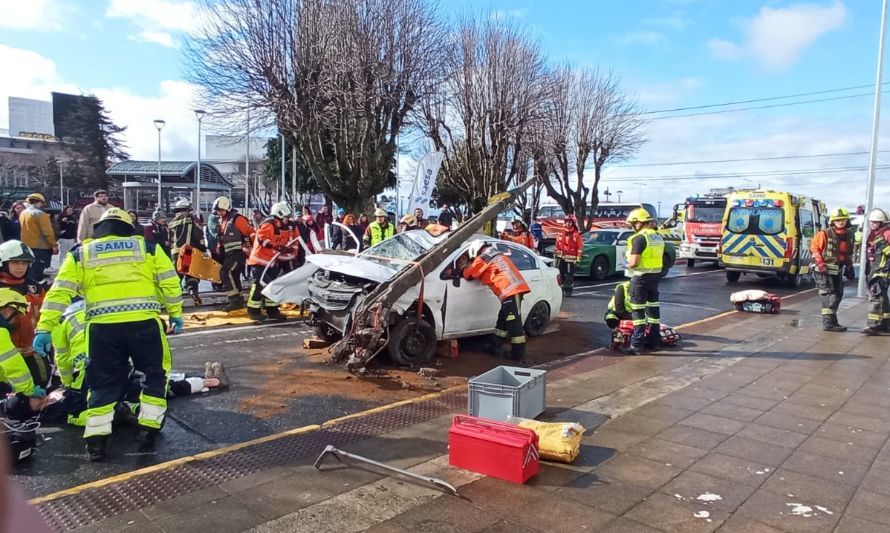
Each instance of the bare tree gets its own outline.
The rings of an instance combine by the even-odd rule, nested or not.
[[[590,228],[590,219],[586,215],[596,209],[598,202],[598,185],[605,165],[626,159],[634,154],[646,140],[641,131],[646,121],[641,117],[637,101],[622,91],[619,78],[613,71],[603,72],[597,69],[577,69],[564,64],[553,73],[553,87],[547,105],[548,112],[536,138],[540,144],[535,147],[537,173],[550,178],[544,180],[548,195],[555,199],[567,214],[574,214],[585,221],[585,227]],[[593,169],[592,180],[587,172]],[[592,181],[592,190],[588,185]]]
[[[437,18],[435,4],[427,0],[205,0],[204,28],[187,49],[192,80],[203,88],[205,101],[220,116],[240,117],[248,110],[263,123],[274,126],[295,140],[301,164],[308,168],[322,191],[341,206],[357,211],[369,208],[375,195],[394,182],[393,170],[397,137],[418,100],[427,96],[436,86],[442,71],[440,62],[444,31]]]
[[[423,132],[431,139],[435,148],[446,153],[438,183],[459,196],[470,212],[478,211],[489,197],[506,189],[522,170],[527,160],[520,156],[531,124],[540,117],[548,86],[546,61],[536,42],[512,21],[483,16],[464,19],[452,35],[445,57],[447,75],[441,92],[423,100],[420,106]]]

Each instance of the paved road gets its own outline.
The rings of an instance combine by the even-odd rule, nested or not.
[[[175,371],[202,372],[205,359],[223,361],[234,383],[229,391],[173,400],[162,438],[155,453],[141,453],[132,439],[134,432],[131,428],[120,428],[113,438],[114,451],[108,462],[96,465],[84,461],[79,430],[62,427],[46,427],[41,430],[47,438],[35,460],[13,476],[31,495],[41,495],[144,466],[305,425],[318,423],[414,395],[424,394],[424,390],[405,391],[398,380],[357,380],[323,362],[321,357],[306,354],[297,347],[310,330],[300,323],[272,326],[249,326],[183,334],[171,339]],[[761,287],[782,295],[794,292],[773,282],[752,277],[734,285],[727,285],[722,270],[707,267],[691,270],[679,265],[661,285],[664,322],[674,325],[701,319],[730,309],[729,294],[736,289]],[[561,332],[532,340],[531,352],[552,351],[554,357],[608,344],[609,332],[600,321],[617,280],[599,283],[581,280],[576,284],[575,297],[564,302],[563,317],[559,320]],[[483,359],[471,368],[473,372],[500,364],[497,359]],[[575,342],[552,343],[557,335]]]

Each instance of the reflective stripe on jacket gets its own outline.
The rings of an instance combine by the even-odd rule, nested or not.
[[[53,347],[55,352],[55,360],[62,384],[65,388],[81,389],[85,375],[86,357],[86,310],[81,310],[76,313],[66,316],[60,324],[52,330]]]
[[[627,242],[626,254],[626,258],[628,262],[632,254],[633,240],[643,238],[646,242],[646,246],[642,254],[638,265],[632,268],[628,265],[628,270],[631,276],[636,276],[645,274],[660,273],[663,267],[663,257],[665,246],[662,237],[653,228],[645,228],[630,237]]]
[[[394,236],[395,230],[394,225],[388,222],[385,228],[380,225],[376,220],[369,225],[364,239],[369,246],[373,246],[381,242]]]
[[[287,236],[287,232],[283,232],[281,225],[281,221],[273,217],[269,217],[260,226],[257,231],[253,245],[248,261],[248,265],[253,266],[266,266],[272,263],[272,258],[276,255],[275,247],[281,245],[286,244],[287,241],[282,242]]]
[[[243,215],[230,211],[226,217],[219,220],[218,239],[221,253],[227,253],[239,250],[249,253],[251,249],[251,237],[254,233],[247,220]]]
[[[853,247],[853,231],[845,230],[843,234],[838,234],[834,228],[829,229],[820,230],[814,237],[811,243],[810,250],[813,256],[814,261],[817,265],[821,264],[825,264],[830,274],[837,274],[840,270],[840,265],[846,265],[852,268],[852,259],[851,254]]]
[[[464,277],[468,280],[478,279],[481,283],[489,287],[498,299],[502,302],[511,297],[530,292],[530,288],[519,271],[510,259],[499,250],[490,247],[476,257],[464,271]]]
[[[31,374],[23,357],[13,343],[8,330],[5,328],[0,328],[0,382],[8,383],[15,393],[21,393],[29,396],[33,394],[35,386]]]
[[[555,250],[555,257],[570,262],[576,262],[580,260],[583,253],[583,239],[580,232],[575,228],[561,232],[557,238]]]

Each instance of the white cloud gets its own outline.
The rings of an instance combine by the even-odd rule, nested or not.
[[[198,9],[195,3],[191,1],[157,0],[111,0],[105,14],[109,18],[129,20],[142,31],[130,36],[131,39],[141,40],[161,45],[167,47],[176,47],[173,34],[194,32],[198,27]]]
[[[45,100],[49,100],[51,91],[55,90],[60,91],[77,92],[77,88],[73,85],[64,82],[58,72],[54,62],[32,51],[14,48],[0,43],[0,72],[15,73],[15,75],[6,76],[0,86],[0,128],[8,128],[8,97],[12,96]]]
[[[170,48],[175,48],[179,45],[174,41],[172,34],[165,32],[144,30],[137,36],[130,36],[131,39],[136,40],[140,40],[157,44]]]
[[[847,18],[847,10],[842,2],[835,0],[831,5],[803,3],[781,8],[762,7],[759,14],[742,22],[744,36],[740,44],[720,39],[712,39],[708,43],[712,56],[722,60],[733,60],[748,56],[753,57],[762,65],[771,70],[780,70],[793,65],[804,51],[823,35],[842,26]]]
[[[64,3],[59,0],[1,0],[0,5],[0,27],[22,30],[52,31],[62,29],[63,23],[75,10],[75,6],[70,3]]]

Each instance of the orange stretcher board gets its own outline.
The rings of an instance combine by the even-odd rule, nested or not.
[[[213,283],[221,283],[220,270],[222,265],[211,258],[208,258],[196,251],[191,256],[191,261],[189,267],[188,275],[203,280],[209,281]]]

